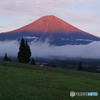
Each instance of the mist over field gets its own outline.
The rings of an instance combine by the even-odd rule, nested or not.
[[[50,46],[48,42],[48,41],[43,42],[45,43],[37,42],[33,42],[29,43],[31,50],[32,53],[32,57],[42,57],[46,58],[49,57],[47,58],[52,57],[59,57],[60,59],[60,57],[64,58],[62,57],[67,58],[67,57],[74,58],[100,58],[100,42],[93,42],[87,45],[73,45],[57,46]],[[1,42],[0,40],[0,57],[4,57],[4,54],[7,53],[9,57],[17,57],[17,54],[19,50],[19,45],[21,44],[17,41],[15,40],[13,41],[7,41]]]

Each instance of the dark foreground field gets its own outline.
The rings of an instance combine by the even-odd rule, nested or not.
[[[23,64],[18,63],[6,62],[0,61],[0,100],[100,100],[100,74],[98,73],[93,73],[77,71],[64,69],[59,69],[55,68],[45,67],[34,66]],[[81,92],[98,92],[99,94],[99,96],[95,97],[81,97],[77,96],[73,97],[70,97],[70,91]]]

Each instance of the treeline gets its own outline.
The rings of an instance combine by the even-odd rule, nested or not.
[[[100,73],[100,68],[95,65],[91,65],[87,67],[82,66],[82,63],[80,62],[77,68],[77,70],[90,72],[95,72]]]
[[[31,55],[32,55],[30,47],[27,42],[27,41],[24,40],[24,38],[22,38],[20,43],[19,50],[17,56],[18,62],[23,63],[27,63],[25,64],[29,63],[35,65],[36,64],[34,58],[31,59]],[[11,61],[11,60],[7,55],[7,53],[5,53],[5,55],[3,59],[5,61]]]

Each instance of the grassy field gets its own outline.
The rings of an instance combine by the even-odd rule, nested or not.
[[[94,73],[84,72],[72,70],[62,69],[46,67],[35,66],[23,64],[17,63],[0,61],[0,100],[100,100],[100,74],[98,73]],[[70,91],[81,92],[98,92],[99,94],[99,96],[95,97],[86,97],[80,96],[70,97]]]

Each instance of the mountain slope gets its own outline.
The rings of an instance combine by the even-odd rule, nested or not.
[[[50,16],[45,16],[28,25],[25,26],[17,30],[13,31],[14,32],[18,31],[19,32],[24,31],[31,32],[35,33],[33,32],[39,33],[43,33],[48,34],[48,33],[52,34],[59,33],[65,33],[65,34],[69,33],[78,32],[82,33],[83,32],[84,34],[86,33],[80,30],[77,28],[76,28],[73,26],[56,17],[52,15]]]
[[[32,23],[18,29],[13,31],[0,34],[0,39],[1,41],[8,40],[15,40],[15,39],[19,40],[23,37],[27,39],[29,41],[38,41],[36,42],[40,41],[43,42],[48,39],[51,46],[52,45],[58,45],[62,46],[60,45],[73,44],[86,44],[90,43],[94,41],[100,41],[100,38],[83,31],[75,27],[64,21],[59,18],[56,17],[52,15],[48,16],[41,17],[41,18],[37,20]]]

